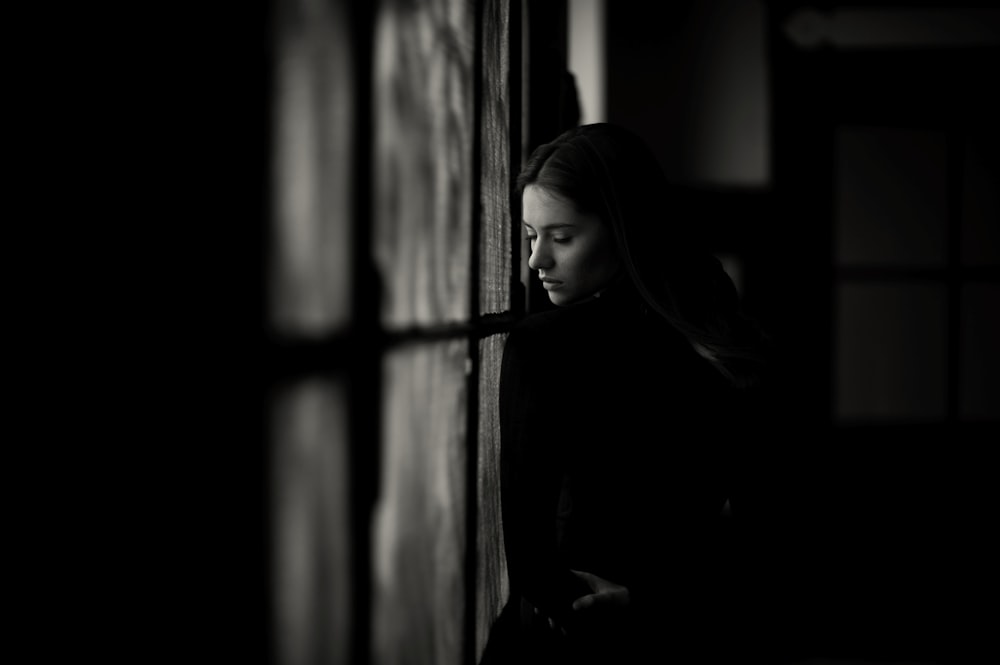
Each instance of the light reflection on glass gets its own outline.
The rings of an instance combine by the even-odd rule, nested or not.
[[[352,588],[350,546],[346,408],[344,387],[338,382],[320,379],[307,379],[278,391],[274,396],[270,454],[271,492],[271,526],[273,555],[273,581],[275,649],[278,665],[310,665],[317,662],[347,665],[352,627],[350,604]]]
[[[376,22],[374,66],[375,88],[375,259],[383,282],[382,321],[390,329],[466,321],[470,315],[469,293],[471,250],[473,123],[473,12],[470,3],[457,0],[430,0],[419,4],[397,0],[381,3]]]
[[[378,497],[373,521],[373,651],[374,663],[459,664],[462,660],[465,603],[467,378],[468,342],[464,339],[403,346],[390,351],[384,362],[383,429]]]
[[[352,42],[343,1],[317,3],[302,0],[276,3],[273,40],[275,52],[274,119],[273,221],[268,244],[270,269],[269,306],[271,324],[282,333],[316,337],[347,325],[350,310],[349,279],[352,267],[351,238],[352,193],[355,181],[351,168],[353,115]]]

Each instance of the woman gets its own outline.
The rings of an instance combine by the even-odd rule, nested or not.
[[[520,662],[649,662],[649,652],[707,663],[720,658],[722,602],[714,532],[729,494],[729,441],[748,425],[753,397],[766,366],[764,335],[741,313],[736,290],[718,261],[698,240],[692,220],[677,216],[670,188],[653,154],[637,136],[621,127],[602,123],[576,127],[535,150],[516,182],[531,250],[529,268],[536,271],[555,308],[525,317],[511,330],[506,343],[501,374],[500,397],[503,524],[513,603],[521,608]]]

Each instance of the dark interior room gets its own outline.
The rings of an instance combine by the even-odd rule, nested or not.
[[[576,124],[611,121],[644,136],[750,311],[776,339],[778,383],[773,421],[733,445],[741,472],[716,526],[720,578],[731,592],[724,633],[735,663],[834,665],[973,664],[995,660],[996,537],[995,449],[1000,439],[1000,94],[1000,8],[992,2],[877,2],[514,0],[386,0],[379,2],[272,0],[255,9],[260,31],[248,57],[255,106],[244,113],[248,158],[240,167],[259,184],[234,211],[249,242],[257,372],[244,410],[253,414],[225,448],[244,456],[255,537],[242,611],[249,616],[240,649],[275,665],[351,664],[492,665],[510,597],[499,506],[497,389],[504,338],[519,319],[552,306],[532,270],[511,181],[533,149]]]

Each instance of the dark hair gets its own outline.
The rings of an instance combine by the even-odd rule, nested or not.
[[[680,188],[668,182],[654,154],[640,137],[619,125],[596,123],[574,127],[535,149],[516,180],[516,191],[520,196],[528,185],[537,186],[570,202],[583,214],[597,214],[613,231],[618,249],[629,277],[646,303],[685,337],[695,349],[738,387],[755,383],[764,358],[764,336],[754,322],[744,316],[735,287],[717,258],[709,251],[696,223],[684,206]]]

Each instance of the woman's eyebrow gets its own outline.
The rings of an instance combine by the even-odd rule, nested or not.
[[[565,228],[573,228],[576,226],[572,223],[566,222],[560,222],[562,223],[546,224],[541,224],[540,227],[546,230],[558,229]],[[526,221],[522,220],[523,225],[529,228],[534,229],[535,227]]]

